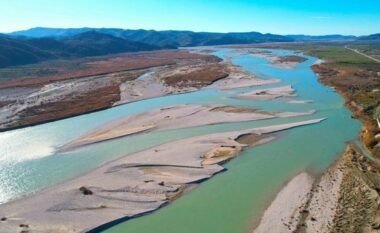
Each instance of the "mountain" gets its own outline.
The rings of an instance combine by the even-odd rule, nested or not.
[[[289,42],[293,41],[293,40],[287,37],[279,35],[269,34],[263,34],[255,32],[249,32],[245,33],[229,33],[216,35],[212,38],[209,39],[202,44],[203,45],[212,45],[233,44],[246,44],[253,43],[274,42]]]
[[[45,28],[40,27],[27,30],[10,33],[9,36],[16,37],[39,38],[44,37],[61,38],[74,36],[81,33],[91,31],[114,36],[132,41],[140,42],[166,48],[173,48],[189,46],[215,45],[228,44],[244,44],[251,43],[274,42],[288,42],[293,41],[293,39],[285,36],[270,34],[264,34],[256,32],[228,33],[193,32],[191,31],[179,31],[169,30],[165,31],[145,30],[141,29],[137,30],[128,30],[113,28],[72,28],[67,29]]]
[[[327,35],[315,36],[305,35],[299,34],[301,35],[287,35],[287,37],[291,38],[297,41],[340,41],[349,40],[353,40],[357,39],[357,37],[349,35],[341,35],[337,34],[333,35]]]
[[[65,58],[77,58],[89,56],[95,56],[127,52],[146,51],[160,49],[160,47],[138,42],[132,41],[109,35],[91,31],[87,31],[70,37],[66,37],[62,39],[57,39],[48,37],[27,39],[28,38],[13,38],[8,36],[0,35],[0,68],[11,66],[30,64],[52,59]]]
[[[44,60],[51,59],[55,58],[54,54],[45,51],[36,47],[32,44],[28,43],[25,41],[15,39],[4,36],[0,36],[0,68],[9,66],[29,64],[32,63],[36,63]]]
[[[142,30],[127,30],[121,35],[125,37],[123,38],[128,38],[132,40],[141,41],[145,43],[153,44],[166,47],[175,47],[198,46],[212,45],[233,44],[246,44],[251,43],[274,42],[288,42],[293,40],[284,36],[269,34],[263,34],[256,32],[230,33],[217,33],[203,32],[181,31],[160,31],[148,30],[150,31]]]
[[[361,40],[380,40],[380,33],[376,33],[378,34],[367,35],[369,36],[363,36],[358,39]]]
[[[88,28],[75,28],[71,29],[57,28],[53,28],[35,27],[37,28],[33,28],[25,30],[10,33],[7,35],[14,37],[23,37],[34,38],[51,37],[55,38],[72,36],[85,32],[92,31],[92,29]]]
[[[109,54],[125,52],[132,52],[152,50],[156,49],[160,49],[160,47],[146,44],[144,43],[132,41],[113,36],[92,31],[88,31],[68,38],[63,41],[66,51],[75,56],[81,57],[88,56],[95,56]]]

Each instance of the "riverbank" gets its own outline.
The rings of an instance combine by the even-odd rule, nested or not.
[[[380,77],[373,77],[374,75],[369,71],[356,67],[346,68],[337,66],[332,63],[323,63],[321,64],[315,64],[312,68],[317,74],[323,84],[334,87],[340,95],[342,95],[345,99],[345,105],[349,108],[353,115],[353,117],[360,119],[363,125],[362,130],[360,134],[361,140],[366,147],[372,152],[375,157],[380,157],[380,129],[377,123],[376,118],[380,112],[379,106],[380,92],[378,88]]]
[[[344,232],[348,233],[361,232],[375,232],[380,229],[380,213],[377,211],[380,206],[380,198],[378,190],[380,190],[380,179],[379,170],[374,162],[367,158],[351,145],[348,145],[342,157],[335,163],[320,177],[316,177],[305,172],[298,175],[289,182],[280,192],[265,212],[257,228],[253,231],[254,233],[265,232],[304,232],[316,233],[317,232]]]
[[[11,232],[22,230],[41,232],[81,232],[120,218],[129,218],[150,212],[163,206],[180,195],[188,184],[196,183],[209,178],[213,175],[224,170],[222,163],[235,157],[247,146],[254,146],[271,141],[276,138],[272,133],[300,126],[319,123],[324,119],[312,120],[238,131],[214,134],[184,139],[164,144],[141,152],[126,156],[113,162],[108,163],[85,175],[66,182],[21,199],[4,204],[0,210],[0,215],[3,220],[0,226],[1,232]]]

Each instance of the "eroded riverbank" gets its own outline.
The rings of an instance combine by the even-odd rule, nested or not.
[[[360,232],[377,232],[380,228],[379,218],[380,216],[378,210],[380,202],[380,196],[378,190],[380,190],[380,179],[378,165],[362,154],[354,145],[351,144],[346,147],[344,154],[323,174],[319,178],[305,172],[301,173],[291,180],[280,192],[265,212],[257,228],[253,231],[254,233],[267,232],[308,232],[312,233],[323,232],[345,232],[349,233]]]

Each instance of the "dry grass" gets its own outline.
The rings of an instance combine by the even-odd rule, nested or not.
[[[193,87],[197,88],[209,85],[216,81],[227,77],[228,73],[224,72],[223,66],[218,64],[210,64],[212,65],[203,66],[198,69],[192,70],[188,72],[174,74],[163,78],[165,84],[169,86],[180,87]]]
[[[20,113],[20,120],[9,126],[10,127],[18,127],[46,122],[50,121],[64,118],[98,110],[104,109],[112,106],[112,104],[120,99],[119,92],[119,85],[113,85],[100,88],[84,94],[74,97],[70,100],[55,102],[48,103],[25,109],[24,111]],[[99,98],[100,95],[103,98]]]
[[[175,50],[171,51],[159,51],[121,54],[117,55],[101,57],[70,60],[65,60],[41,63],[39,64],[0,69],[0,88],[22,87],[29,86],[39,86],[59,81],[81,78],[90,76],[142,69],[159,66],[170,65],[181,63],[182,60],[200,60],[208,62],[216,62],[221,61],[217,57],[209,55],[202,55],[179,50]]]

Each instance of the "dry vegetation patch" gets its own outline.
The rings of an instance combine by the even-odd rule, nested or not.
[[[219,64],[210,64],[212,65],[198,67],[191,69],[187,71],[175,73],[165,77],[163,77],[163,81],[164,81],[166,85],[170,86],[179,87],[193,87],[198,88],[212,84],[214,82],[227,77],[229,75],[224,70],[223,66]]]

